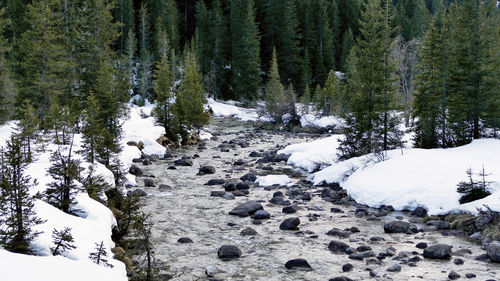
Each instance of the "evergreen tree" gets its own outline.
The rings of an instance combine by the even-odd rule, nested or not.
[[[231,21],[232,43],[232,57],[233,85],[234,97],[239,100],[251,101],[256,100],[260,82],[259,41],[257,26],[255,22],[255,17],[254,4],[253,0],[231,0]]]
[[[114,266],[107,261],[108,254],[104,245],[103,241],[99,242],[101,243],[95,243],[95,252],[91,252],[89,255],[89,259],[93,261],[95,263],[99,265],[103,265],[104,267],[108,267],[113,268]]]
[[[197,24],[197,31],[199,35],[199,43],[198,48],[199,50],[197,54],[202,73],[203,75],[207,73],[211,70],[211,63],[213,51],[212,32],[211,33],[212,24],[209,16],[209,12],[203,0],[198,2],[197,9],[197,17],[198,15]]]
[[[350,28],[345,32],[345,33],[342,40],[340,58],[340,69],[344,71],[348,70],[347,65],[347,60],[351,51],[351,49],[354,43],[354,39],[353,34]]]
[[[61,255],[66,252],[70,250],[76,249],[76,246],[74,246],[74,240],[71,234],[71,228],[67,227],[66,226],[63,230],[59,231],[57,229],[53,229],[52,236],[54,246],[50,248],[51,251],[53,256]]]
[[[22,36],[19,42],[19,51],[23,58],[20,62],[20,71],[18,79],[20,92],[16,97],[16,104],[18,108],[26,100],[30,100],[39,118],[43,127],[45,118],[52,102],[56,102],[60,97],[64,95],[67,89],[67,85],[70,84],[68,74],[71,73],[72,63],[67,55],[68,52],[64,37],[60,1],[54,0],[40,0],[28,5],[28,10],[27,17],[31,27]]]
[[[184,74],[181,82],[181,86],[177,94],[175,106],[174,106],[178,124],[178,129],[181,135],[183,144],[186,144],[188,135],[191,130],[196,129],[198,130],[209,122],[209,117],[204,108],[206,101],[203,92],[201,75],[198,63],[194,53],[189,51],[185,52],[184,61]]]
[[[15,89],[11,77],[10,66],[9,68],[6,56],[7,52],[11,50],[10,46],[8,44],[7,39],[3,37],[3,35],[8,24],[10,23],[8,19],[5,19],[5,8],[1,8],[0,11],[0,124],[2,124],[6,121],[10,119],[12,111],[11,107],[9,106],[15,94]]]
[[[25,153],[27,157],[27,162],[32,162],[32,142],[37,138],[37,134],[39,127],[39,120],[31,103],[28,99],[27,99],[20,109],[19,112],[20,121],[17,130],[18,134],[23,146],[23,153]]]
[[[418,66],[419,72],[415,82],[417,90],[416,91],[413,109],[413,114],[416,119],[414,125],[415,136],[414,141],[416,147],[428,148],[445,147],[449,146],[451,141],[448,128],[447,119],[447,106],[449,97],[448,78],[448,64],[449,56],[448,52],[449,48],[447,24],[443,14],[435,17],[424,37],[420,50],[420,62]]]
[[[111,189],[111,185],[106,182],[105,178],[101,175],[95,173],[95,165],[90,165],[87,170],[88,170],[86,176],[80,178],[79,180],[86,191],[88,193],[89,197],[101,203],[106,204],[105,200],[102,199],[105,191]]]
[[[50,183],[45,193],[48,203],[69,214],[74,214],[76,210],[72,209],[76,203],[76,196],[81,190],[77,182],[76,182],[79,178],[81,168],[78,160],[72,158],[72,147],[73,143],[70,143],[67,156],[62,154],[62,147],[59,147],[53,154],[51,158],[52,164],[48,171],[49,175],[55,180]]]
[[[175,0],[164,0],[164,3],[162,17],[164,26],[164,30],[166,30],[170,44],[173,50],[178,53],[180,52],[179,43],[178,10],[178,8]]]
[[[318,107],[322,109],[324,115],[333,114],[339,116],[342,112],[342,104],[343,104],[341,92],[338,83],[338,79],[334,71],[332,70],[328,73],[328,77],[325,83],[325,86],[322,91],[323,95],[323,99]]]
[[[30,247],[31,243],[40,233],[33,230],[34,226],[43,222],[36,216],[34,210],[33,197],[30,195],[29,190],[33,183],[30,177],[24,174],[26,168],[29,163],[27,157],[22,148],[22,142],[19,136],[12,135],[10,141],[7,141],[6,151],[0,154],[1,173],[0,178],[0,243],[6,250],[18,253],[26,254],[31,252]]]
[[[301,78],[297,86],[300,92],[303,88],[304,95],[305,93],[305,88],[309,88],[312,82],[312,72],[310,62],[310,58],[309,53],[306,48],[304,52],[304,56],[301,63]]]
[[[449,77],[450,95],[448,110],[448,119],[450,128],[453,133],[455,145],[461,145],[482,137],[482,120],[484,115],[487,98],[487,92],[485,80],[487,75],[485,66],[489,57],[495,32],[491,29],[497,24],[491,21],[494,7],[493,1],[465,0],[458,4],[453,4],[450,13],[450,47],[450,73]]]
[[[54,137],[54,142],[57,144],[68,145],[76,122],[76,119],[71,112],[69,107],[65,106],[61,107],[56,103],[52,103],[47,116],[47,125],[50,126],[48,129],[53,129]]]
[[[122,23],[120,26],[119,51],[120,55],[126,53],[127,43],[131,38],[129,37],[133,36],[135,41],[135,33],[134,35],[135,25],[133,0],[117,0],[117,3],[115,11],[115,17],[118,21]]]
[[[139,267],[138,278],[137,280],[154,281],[157,274],[157,272],[155,264],[154,249],[152,241],[152,231],[153,225],[149,219],[149,213],[148,215],[141,213],[137,218],[134,224],[134,233],[137,239],[138,244],[138,248],[142,250],[144,257],[145,265]]]
[[[231,98],[231,90],[230,86],[231,82],[231,70],[226,66],[230,64],[231,58],[231,42],[226,19],[224,16],[222,6],[220,1],[216,0],[214,4],[213,13],[213,62],[211,72],[215,72],[215,79],[214,87],[215,97]]]
[[[500,13],[497,12],[495,16],[497,20],[491,21],[496,23],[496,29],[493,34],[494,36],[494,41],[490,50],[489,58],[485,66],[486,73],[485,82],[485,89],[487,97],[486,106],[484,117],[487,127],[493,128],[491,137],[499,138],[500,124],[500,84],[498,81],[498,77],[500,77],[500,24],[497,23],[500,21]]]
[[[388,0],[370,0],[365,5],[361,22],[361,35],[354,50],[349,83],[353,91],[350,106],[350,112],[346,117],[347,125],[345,131],[346,136],[339,146],[340,157],[344,159],[371,153],[375,153],[383,159],[383,151],[397,147],[401,145],[401,133],[398,129],[398,119],[390,113],[394,109],[395,85],[395,66],[391,60],[392,45],[390,21],[390,5]]]
[[[169,59],[166,52],[165,52],[162,57],[161,61],[157,65],[155,73],[155,83],[156,105],[154,109],[154,114],[156,118],[156,121],[164,127],[166,136],[172,139],[175,139],[173,128],[173,111],[172,107],[173,93],[173,75],[170,68]]]
[[[97,148],[102,141],[103,129],[100,125],[102,120],[99,120],[99,106],[95,97],[92,93],[88,97],[85,109],[83,113],[83,125],[82,130],[83,140],[83,152],[87,161],[93,164],[96,159],[97,155]]]
[[[152,80],[153,70],[153,57],[150,50],[150,45],[149,41],[150,31],[149,17],[148,17],[146,5],[142,2],[139,12],[139,33],[140,37],[139,44],[140,51],[138,75],[138,92],[142,99],[154,100],[154,95],[152,95],[150,91],[152,90],[153,86]]]

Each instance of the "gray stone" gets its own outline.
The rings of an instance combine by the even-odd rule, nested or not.
[[[487,252],[488,256],[492,262],[500,263],[500,242],[496,242],[496,241],[488,244],[487,248]]]
[[[337,237],[342,238],[348,238],[352,233],[350,232],[341,230],[337,228],[334,228],[330,230],[326,233],[328,235]]]
[[[208,186],[217,185],[221,185],[225,183],[225,180],[223,179],[211,179],[204,185],[210,185]]]
[[[348,263],[346,265],[345,263],[342,267],[343,272],[348,272],[352,271],[354,267],[353,266],[352,264]]]
[[[455,280],[460,278],[461,276],[457,273],[455,271],[451,271],[448,276],[449,279],[451,280]]]
[[[397,221],[394,221],[384,224],[384,232],[387,233],[414,233],[418,232],[417,227],[414,225],[407,222]]]
[[[296,270],[311,271],[312,269],[307,260],[303,259],[293,259],[286,262],[285,265],[286,268],[292,270]]]
[[[248,201],[246,202],[241,204],[236,207],[231,211],[228,213],[231,215],[236,215],[242,217],[246,217],[252,215],[257,211],[259,210],[263,210],[263,209],[262,205],[255,201]]]
[[[232,245],[222,245],[218,250],[217,254],[219,259],[224,260],[222,261],[227,261],[240,258],[242,254],[241,250],[237,247]]]
[[[257,178],[257,176],[253,173],[248,173],[246,174],[240,178],[240,179],[244,181],[255,182]]]
[[[437,228],[439,230],[445,230],[450,229],[450,223],[445,221],[437,220],[430,220],[432,221],[428,221],[426,225],[429,226],[433,226]]]
[[[127,194],[128,197],[135,197],[135,196],[139,197],[143,197],[147,196],[146,192],[141,189],[136,189],[132,191],[128,191]]]
[[[227,193],[224,191],[211,191],[210,196],[213,197],[222,197]]]
[[[174,162],[175,166],[193,166],[193,161],[189,159],[179,159],[175,161]]]
[[[262,220],[263,219],[269,219],[270,217],[270,213],[264,210],[260,210],[256,211],[252,217],[254,219]]]
[[[257,231],[250,227],[247,227],[240,232],[240,236],[254,236],[258,235]]]
[[[130,170],[129,168],[129,172],[130,174],[138,176],[143,174],[142,170],[138,167],[135,165],[131,165]]]
[[[199,170],[198,175],[215,174],[216,170],[215,167],[211,166],[203,166],[199,168]]]
[[[332,253],[339,254],[343,254],[347,252],[347,250],[349,247],[350,246],[345,243],[339,241],[333,240],[329,242],[328,248]]]
[[[288,214],[296,213],[298,211],[302,209],[302,208],[297,205],[293,205],[285,207],[282,210],[283,213]]]
[[[282,230],[298,230],[298,226],[300,225],[300,219],[297,217],[293,217],[295,218],[290,218],[286,219],[281,223],[279,228]]]
[[[145,178],[144,181],[144,185],[147,187],[154,187],[155,185],[153,179],[149,178]]]
[[[391,266],[387,268],[387,271],[392,272],[400,272],[402,268],[401,267],[399,264],[395,264],[391,265]]]
[[[347,277],[341,276],[342,277],[337,277],[329,279],[329,281],[353,281],[353,280]]]
[[[425,258],[436,259],[447,259],[451,257],[452,253],[452,247],[451,245],[441,244],[437,244],[426,248],[424,251],[423,255]]]
[[[193,240],[187,237],[182,237],[178,239],[177,242],[181,244],[195,243],[193,241]]]

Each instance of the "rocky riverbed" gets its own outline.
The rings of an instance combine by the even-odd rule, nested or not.
[[[167,265],[161,271],[177,280],[409,280],[439,280],[476,278],[472,280],[500,280],[500,264],[490,262],[489,258],[500,250],[493,246],[489,257],[486,249],[460,236],[460,231],[449,230],[450,225],[442,221],[428,221],[423,218],[424,214],[394,211],[389,207],[375,209],[358,205],[347,197],[340,187],[333,185],[320,187],[312,186],[305,181],[306,173],[286,165],[286,157],[274,154],[280,147],[293,143],[305,142],[323,136],[297,133],[292,134],[256,130],[249,124],[227,119],[214,119],[209,129],[215,137],[197,146],[172,151],[162,158],[148,157],[135,161],[135,168],[139,169],[137,180],[140,189],[145,191],[143,211],[150,213],[154,224],[155,257]],[[255,177],[270,174],[289,175],[293,184],[283,186],[258,187],[254,183]]]

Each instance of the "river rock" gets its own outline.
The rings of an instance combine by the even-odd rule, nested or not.
[[[243,181],[255,182],[257,178],[256,174],[254,173],[248,173],[246,174],[239,179]]]
[[[401,267],[399,264],[395,264],[391,265],[391,266],[387,268],[387,271],[392,272],[400,272],[402,268]]]
[[[206,183],[204,184],[210,186],[215,185],[221,185],[225,183],[225,180],[223,179],[211,179]]]
[[[249,157],[261,157],[262,155],[261,153],[254,151],[252,151],[249,155]]]
[[[187,237],[182,237],[178,239],[177,242],[181,244],[194,243],[193,240]]]
[[[346,253],[346,252],[349,247],[350,246],[342,242],[334,240],[333,240],[329,242],[328,249],[333,253],[338,254],[342,254]]]
[[[451,257],[452,253],[452,247],[451,245],[441,244],[437,244],[431,246],[424,249],[423,255],[425,258],[436,259],[447,259]]]
[[[487,248],[487,252],[488,256],[492,262],[500,263],[500,242],[496,242],[496,241],[488,244]]]
[[[295,218],[290,218],[286,219],[281,223],[279,228],[282,230],[298,230],[298,226],[300,225],[300,219],[297,217],[293,217]]]
[[[420,249],[424,249],[428,247],[427,243],[423,242],[420,242],[416,244],[416,248]]]
[[[222,196],[224,199],[231,200],[235,199],[235,195],[232,193],[228,193],[230,192],[226,193]]]
[[[239,190],[248,190],[250,187],[247,183],[243,182],[238,182],[236,185],[236,189]]]
[[[460,274],[456,273],[455,271],[451,271],[448,276],[449,279],[451,280],[455,280],[460,278],[461,277]]]
[[[428,221],[426,225],[429,226],[433,226],[437,228],[439,230],[445,230],[450,229],[450,223],[445,221],[437,220],[430,220],[432,221]]]
[[[370,257],[374,257],[375,255],[376,254],[372,251],[368,251],[364,252],[358,253],[353,253],[349,255],[350,260],[351,259],[358,260],[363,260],[365,258]]]
[[[293,259],[291,260],[290,260],[285,263],[285,267],[288,269],[294,270],[298,270],[311,271],[312,269],[307,260],[303,259]]]
[[[337,228],[334,228],[330,230],[326,233],[328,235],[337,237],[342,238],[348,238],[352,233],[350,232],[341,230]]]
[[[297,205],[292,205],[290,206],[285,207],[282,209],[282,213],[289,214],[295,213],[300,210],[303,209]]]
[[[472,273],[467,273],[465,274],[466,278],[471,279],[472,278],[476,278],[476,275]]]
[[[135,165],[131,165],[130,170],[129,168],[129,173],[136,176],[139,176],[143,174],[143,172],[139,167]]]
[[[214,265],[209,265],[208,267],[207,265],[205,272],[208,277],[214,277],[216,274],[221,273],[225,273],[225,271],[221,269]]]
[[[256,211],[252,217],[254,219],[260,220],[265,219],[269,219],[270,217],[270,213],[264,210],[260,210]]]
[[[258,235],[257,231],[250,227],[247,227],[240,232],[240,236],[254,236]]]
[[[199,168],[199,171],[197,175],[198,175],[215,174],[216,170],[215,167],[211,166],[203,166]]]
[[[147,187],[155,187],[155,185],[153,179],[149,178],[145,178],[144,181],[144,185]]]
[[[414,210],[413,210],[411,214],[414,216],[419,217],[426,217],[427,215],[427,210],[422,207],[418,207]]]
[[[227,193],[224,191],[211,191],[210,196],[213,197],[222,197]]]
[[[139,197],[143,197],[147,196],[146,192],[141,189],[136,189],[132,191],[128,191],[127,194],[128,197],[135,197],[135,196]]]
[[[175,161],[174,162],[175,166],[193,166],[193,161],[189,159],[179,159]]]
[[[407,222],[397,221],[394,221],[384,224],[384,232],[387,233],[414,233],[418,232],[417,227],[414,225]]]
[[[342,267],[343,272],[348,272],[352,271],[354,267],[353,266],[352,264],[348,263],[346,265],[345,263]]]
[[[228,213],[231,215],[236,215],[242,217],[246,217],[252,215],[257,211],[259,210],[263,210],[263,209],[262,205],[255,201],[248,201],[246,202],[241,204],[236,207],[231,211]]]
[[[353,281],[353,280],[347,277],[341,276],[342,277],[337,277],[329,279],[329,281]]]
[[[160,184],[158,190],[159,188],[159,191],[163,192],[165,191],[172,190],[172,187],[168,185],[164,184]]]
[[[224,260],[222,261],[227,261],[240,258],[242,253],[240,249],[238,247],[231,245],[222,245],[218,250],[217,254],[219,259]]]

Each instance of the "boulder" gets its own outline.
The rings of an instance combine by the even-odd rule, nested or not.
[[[407,222],[399,221],[392,221],[385,224],[384,225],[384,232],[387,233],[417,233],[418,231],[416,226]]]
[[[500,242],[495,241],[488,244],[487,248],[487,252],[488,256],[492,262],[500,263]]]
[[[246,174],[239,179],[243,181],[255,182],[257,178],[256,174],[254,173],[248,173]]]
[[[342,254],[346,253],[346,252],[349,247],[349,245],[339,241],[331,240],[328,246],[328,249],[333,253],[338,254]]]
[[[282,210],[283,213],[288,214],[296,213],[298,211],[302,209],[302,208],[297,205],[293,205],[285,207]]]
[[[204,184],[210,186],[215,185],[221,185],[225,183],[225,180],[223,179],[211,179],[206,183]]]
[[[447,259],[451,257],[452,253],[452,247],[451,245],[443,244],[437,244],[428,247],[424,249],[423,255],[425,258],[436,259]]]
[[[193,161],[189,159],[179,159],[175,161],[174,162],[175,166],[193,166]]]
[[[211,166],[203,166],[199,168],[199,170],[198,175],[215,174],[216,170],[215,167]]]
[[[132,191],[128,191],[127,194],[128,197],[135,197],[135,196],[139,197],[143,197],[147,196],[146,192],[141,189],[136,189]]]
[[[136,176],[139,176],[143,174],[143,172],[139,167],[135,165],[131,165],[130,170],[129,168],[129,173]]]
[[[237,247],[232,245],[222,245],[218,250],[217,254],[219,259],[224,260],[222,261],[227,261],[240,258],[242,254],[241,250]]]
[[[263,209],[262,205],[255,201],[248,201],[246,202],[241,204],[236,207],[231,211],[228,213],[231,215],[236,215],[242,217],[246,217],[252,215],[257,211],[259,210],[263,210]]]
[[[193,240],[187,237],[182,237],[178,239],[177,242],[181,244],[194,243]]]
[[[258,235],[257,231],[250,227],[247,227],[240,232],[240,236],[254,236]]]
[[[293,259],[286,262],[285,265],[286,268],[292,270],[301,270],[308,271],[313,270],[307,261],[308,260],[302,259]]]
[[[440,230],[445,230],[450,229],[450,223],[445,221],[437,220],[430,220],[432,221],[428,221],[426,225],[429,226],[433,226]]]
[[[256,211],[252,217],[254,219],[260,220],[265,219],[269,219],[270,217],[270,213],[264,210],[260,210]]]
[[[280,224],[279,228],[282,230],[298,230],[298,226],[300,225],[300,219],[297,217],[293,217],[295,218],[290,218],[286,219]]]
[[[145,178],[144,181],[144,185],[147,187],[154,187],[155,185],[153,179],[149,178]]]

